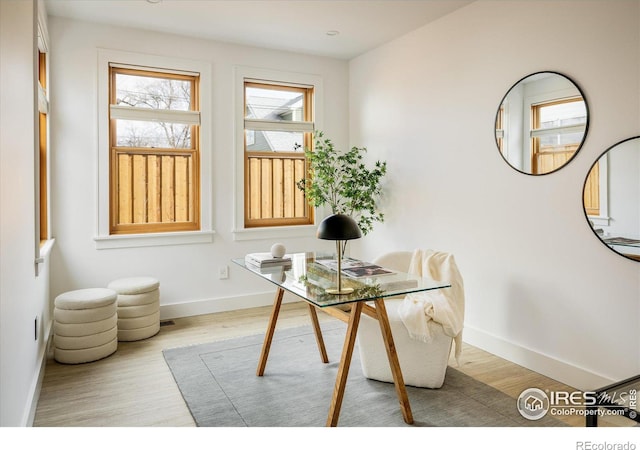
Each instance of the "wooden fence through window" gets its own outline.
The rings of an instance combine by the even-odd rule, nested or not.
[[[116,187],[117,226],[136,224],[165,224],[194,222],[197,196],[192,190],[198,185],[191,180],[196,153],[190,150],[182,151],[167,151],[159,152],[155,149],[146,150],[125,150],[117,149],[114,153],[114,180]]]
[[[248,212],[247,223],[259,226],[261,219],[293,219],[308,220],[308,206],[303,192],[297,188],[296,183],[306,177],[306,163],[304,153],[291,154],[282,152],[250,152],[246,159],[246,179],[247,187],[245,191],[247,196]]]

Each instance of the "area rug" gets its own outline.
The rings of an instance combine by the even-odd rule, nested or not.
[[[320,427],[325,425],[330,404],[346,328],[342,322],[322,323],[324,341],[330,361],[327,365],[321,362],[311,326],[276,330],[264,376],[259,377],[255,375],[264,335],[259,335],[164,350],[164,357],[198,427]],[[453,427],[497,427],[564,426],[559,420],[548,416],[536,421],[524,419],[516,409],[516,400],[499,391],[449,366],[442,389],[406,388],[416,426]],[[343,427],[395,427],[410,426],[404,423],[393,384],[366,379],[362,374],[357,347],[354,352],[338,424]]]

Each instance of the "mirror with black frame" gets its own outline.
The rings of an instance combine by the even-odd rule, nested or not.
[[[589,118],[587,103],[581,90],[571,79],[557,72],[543,71],[526,76],[515,83],[503,98],[496,115],[495,128],[496,142],[501,155],[508,164],[518,171],[530,175],[542,175],[554,172],[569,163],[581,148],[587,134]]]
[[[585,214],[594,233],[608,248],[621,255],[633,260],[640,261],[640,135],[622,141],[615,144],[605,151],[593,164],[585,180],[583,191],[583,204]]]

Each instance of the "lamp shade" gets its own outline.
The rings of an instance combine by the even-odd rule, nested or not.
[[[325,218],[319,225],[316,236],[320,239],[329,240],[349,240],[361,238],[362,234],[355,220],[349,216],[344,214],[334,214]]]

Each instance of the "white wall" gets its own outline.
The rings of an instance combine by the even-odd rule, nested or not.
[[[256,279],[231,263],[231,259],[252,251],[268,251],[275,238],[234,242],[233,229],[235,168],[234,127],[235,104],[234,75],[236,66],[250,66],[256,68],[316,75],[321,77],[324,94],[323,129],[338,143],[348,143],[348,63],[344,61],[247,47],[124,28],[118,28],[52,17],[49,26],[52,48],[51,72],[52,136],[52,190],[53,232],[56,238],[56,248],[53,254],[52,295],[71,289],[106,285],[115,278],[150,274],[160,280],[162,318],[225,310],[273,302],[273,287],[266,282]],[[211,153],[213,178],[212,187],[214,242],[206,244],[174,245],[151,247],[97,250],[95,240],[97,225],[96,201],[98,152],[97,60],[99,48],[204,61],[212,67],[212,146],[201,151]],[[319,246],[312,231],[307,238],[279,238],[291,252]],[[218,267],[230,265],[230,279],[218,280]]]
[[[596,388],[601,383],[637,374],[640,369],[640,265],[608,251],[594,236],[584,216],[581,197],[584,179],[593,161],[613,143],[638,134],[640,126],[640,46],[638,1],[536,2],[481,0],[350,62],[350,144],[368,146],[371,158],[387,159],[389,173],[385,223],[364,239],[355,242],[354,248],[367,258],[391,249],[434,248],[454,252],[465,281],[466,297],[465,340],[580,389]],[[570,164],[554,174],[534,177],[515,172],[500,156],[494,140],[494,120],[499,103],[511,85],[525,75],[543,70],[555,70],[573,79],[583,90],[590,108],[590,129],[582,150]]]
[[[46,336],[50,329],[49,279],[48,261],[40,265],[40,273],[36,277],[35,266],[36,251],[35,174],[36,129],[35,102],[35,66],[37,6],[35,1],[13,0],[1,0],[0,6],[0,144],[0,426],[23,426],[32,423],[46,353]]]

